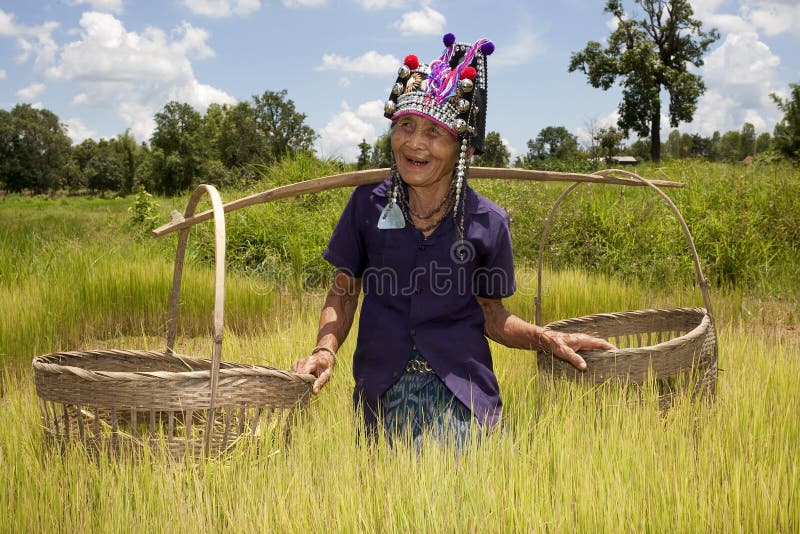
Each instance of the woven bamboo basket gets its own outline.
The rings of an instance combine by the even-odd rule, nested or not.
[[[130,350],[96,350],[52,353],[33,359],[35,383],[46,438],[62,445],[72,442],[80,442],[93,449],[106,449],[112,452],[147,447],[157,451],[166,448],[174,458],[210,456],[226,451],[245,438],[254,436],[266,430],[283,432],[288,429],[288,419],[294,411],[308,404],[313,377],[268,367],[221,362],[223,327],[225,268],[225,221],[220,197],[214,186],[202,185],[195,190],[188,203],[185,218],[192,215],[204,192],[211,198],[215,232],[215,284],[211,360],[174,354],[182,273],[190,226],[182,229],[179,235],[169,309],[166,350],[162,352]]]
[[[662,190],[650,181],[630,173],[631,178],[641,181],[654,190],[666,203],[680,224],[693,259],[697,280],[702,293],[705,308],[648,309],[615,313],[605,313],[556,321],[543,326],[549,330],[574,333],[583,333],[606,339],[619,349],[611,351],[584,351],[580,353],[589,367],[586,372],[579,371],[567,362],[541,350],[537,355],[538,367],[541,373],[585,383],[597,384],[609,381],[640,385],[651,379],[657,380],[660,406],[664,409],[672,405],[676,395],[688,392],[693,397],[713,397],[716,390],[718,346],[709,293],[709,284],[703,273],[690,231],[676,206]],[[542,271],[544,250],[555,213],[562,201],[581,184],[575,183],[566,189],[555,202],[547,219],[539,246],[537,295],[535,299],[536,324],[542,325]]]

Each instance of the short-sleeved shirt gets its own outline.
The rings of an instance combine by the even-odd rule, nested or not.
[[[502,404],[488,343],[484,333],[484,314],[475,296],[496,299],[508,297],[516,290],[508,214],[498,206],[467,186],[465,195],[463,256],[453,254],[455,225],[451,211],[428,238],[410,223],[401,229],[378,229],[378,220],[388,201],[389,180],[380,184],[356,187],[342,214],[323,256],[332,265],[361,281],[364,293],[353,365],[355,383],[354,402],[362,407],[366,425],[374,425],[380,396],[400,378],[413,349],[419,351],[453,394],[469,408],[481,424],[492,426],[498,423]]]

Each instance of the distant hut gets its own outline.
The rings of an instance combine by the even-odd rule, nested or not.
[[[635,157],[631,156],[614,156],[609,158],[608,157],[609,162],[620,166],[633,166],[638,165],[638,161]]]

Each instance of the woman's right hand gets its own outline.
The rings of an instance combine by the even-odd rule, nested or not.
[[[331,378],[336,359],[333,352],[327,350],[320,350],[307,357],[297,361],[291,366],[291,371],[300,374],[311,374],[316,377],[312,389],[312,394],[317,394],[320,390]]]

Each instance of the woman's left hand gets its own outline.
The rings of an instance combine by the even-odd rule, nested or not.
[[[605,340],[584,334],[574,333],[565,333],[545,330],[541,333],[542,341],[548,345],[547,349],[557,357],[569,362],[576,368],[581,371],[587,371],[587,365],[585,360],[576,352],[582,350],[616,350],[615,346]]]

